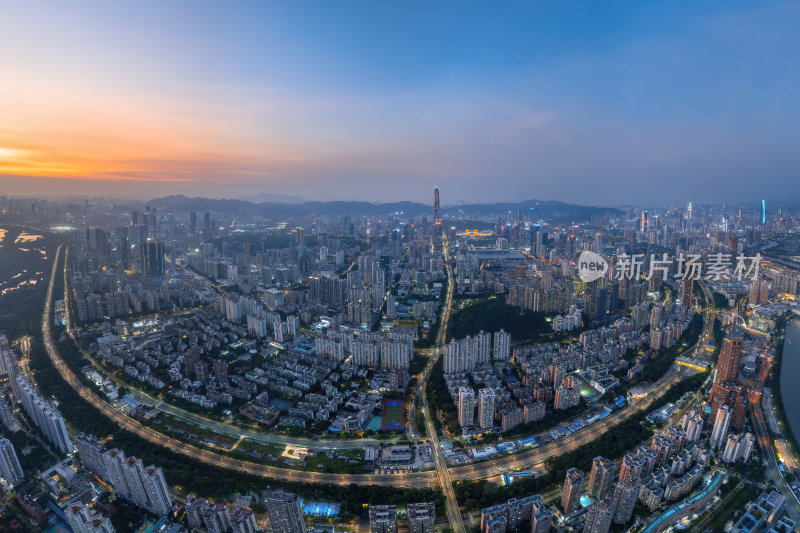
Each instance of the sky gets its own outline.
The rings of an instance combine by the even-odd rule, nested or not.
[[[315,200],[429,201],[433,186],[440,187],[443,204],[538,199],[604,205],[731,201],[800,198],[800,4],[796,2],[529,2],[219,1],[53,2],[0,0],[0,194],[89,195],[147,199],[172,194],[245,199],[259,193],[288,194]]]

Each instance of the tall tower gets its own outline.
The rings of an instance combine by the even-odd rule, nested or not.
[[[733,333],[724,339],[717,365],[716,374],[714,382],[714,389],[712,389],[712,397],[715,395],[720,384],[727,381],[736,381],[739,371],[739,367],[741,362],[743,342],[743,337],[737,333]]]
[[[438,187],[435,187],[434,190],[433,204],[434,216],[434,225],[435,223],[437,233],[440,231],[441,227],[440,208],[440,204],[439,191]]]

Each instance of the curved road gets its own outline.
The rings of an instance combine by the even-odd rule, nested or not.
[[[52,337],[50,313],[55,276],[63,244],[56,251],[46,297],[42,323],[43,340],[48,356],[54,366],[71,387],[105,416],[120,426],[153,444],[164,447],[210,465],[262,477],[306,483],[385,485],[406,488],[420,488],[440,485],[440,471],[431,471],[393,474],[329,474],[269,466],[222,456],[182,442],[162,434],[115,409],[82,382],[60,357]],[[583,430],[541,447],[477,464],[452,467],[446,469],[452,481],[472,480],[495,476],[516,469],[528,467],[542,462],[551,457],[574,449],[593,440],[608,430],[650,406],[687,372],[673,367],[655,384],[653,393],[641,402],[616,412],[591,426],[591,431]],[[687,353],[697,348],[710,334],[710,320],[706,320],[706,329],[697,344]]]
[[[341,484],[382,484],[400,487],[421,487],[438,484],[435,472],[419,473],[413,477],[394,475],[374,475],[370,474],[350,475],[328,474],[288,469],[254,463],[222,456],[179,441],[155,431],[112,407],[86,386],[61,358],[56,349],[52,336],[50,316],[52,305],[52,296],[57,267],[63,245],[60,245],[56,252],[46,295],[42,324],[43,340],[51,362],[68,384],[83,398],[116,424],[155,445],[162,446],[176,452],[198,460],[204,463],[231,470],[257,476],[306,483]]]

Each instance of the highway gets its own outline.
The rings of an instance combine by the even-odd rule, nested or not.
[[[761,404],[756,395],[751,395],[748,406],[756,435],[756,439],[762,452],[766,467],[764,472],[768,480],[772,481],[778,488],[781,493],[786,499],[786,506],[794,519],[800,518],[800,501],[783,476],[780,470],[777,456],[768,432],[762,410]]]
[[[453,276],[451,272],[446,303],[437,341],[437,349],[425,369],[418,388],[426,425],[437,467],[436,471],[389,474],[327,474],[269,466],[223,456],[174,439],[144,425],[108,404],[81,381],[60,357],[52,337],[50,315],[53,299],[53,289],[59,256],[63,253],[61,245],[56,252],[47,291],[42,323],[43,340],[49,358],[64,380],[88,402],[115,423],[151,443],[215,466],[260,477],[307,483],[378,485],[385,485],[403,488],[421,488],[439,485],[445,489],[452,517],[451,524],[462,524],[452,489],[452,482],[485,478],[541,463],[551,457],[574,449],[593,440],[625,420],[647,409],[689,371],[673,367],[653,385],[651,395],[635,404],[616,412],[588,428],[538,448],[480,463],[447,468],[441,451],[424,390],[425,384],[446,337],[446,322],[449,318],[453,291]],[[711,320],[707,320],[704,332],[697,344],[685,353],[689,355],[706,341],[710,333]],[[68,291],[66,283],[64,297],[68,302]]]
[[[380,485],[388,485],[403,488],[418,488],[436,485],[438,480],[435,472],[420,472],[412,476],[384,474],[363,474],[349,475],[329,474],[281,468],[225,457],[182,442],[162,434],[144,425],[111,406],[80,380],[61,358],[57,350],[52,336],[50,314],[52,308],[54,280],[57,273],[58,260],[61,256],[63,245],[60,245],[56,252],[46,294],[42,323],[43,341],[49,358],[59,373],[72,388],[84,399],[117,425],[155,445],[161,446],[204,463],[234,471],[261,477],[302,483]],[[68,290],[65,285],[65,299]]]
[[[418,387],[421,397],[420,405],[425,421],[427,431],[436,468],[436,473],[441,487],[446,498],[446,509],[451,529],[456,533],[465,533],[466,531],[463,520],[455,495],[449,470],[442,452],[437,432],[432,418],[427,400],[426,385],[427,380],[445,345],[447,327],[452,308],[452,300],[455,282],[451,267],[447,262],[447,243],[444,247],[444,253],[448,277],[448,282],[446,298],[443,309],[436,341],[436,348],[433,355],[429,359]]]

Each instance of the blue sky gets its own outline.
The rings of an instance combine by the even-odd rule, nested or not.
[[[535,198],[611,204],[634,202],[730,201],[762,196],[774,199],[800,196],[797,184],[800,68],[800,4],[789,2],[480,2],[185,2],[109,3],[7,2],[0,18],[0,60],[8,75],[0,90],[0,184],[10,191],[40,186],[50,191],[154,196],[178,192],[229,197],[259,192],[296,194],[315,199],[425,200],[436,183],[445,203]]]

